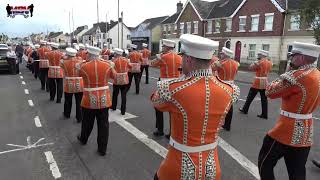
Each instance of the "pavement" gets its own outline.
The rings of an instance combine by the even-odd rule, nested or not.
[[[1,179],[20,180],[46,180],[56,179],[79,180],[145,180],[152,179],[166,153],[168,142],[165,138],[157,138],[152,135],[155,125],[155,116],[153,107],[149,99],[151,93],[155,90],[155,86],[159,73],[157,69],[150,69],[150,84],[146,85],[143,76],[141,84],[141,95],[135,95],[133,87],[128,94],[127,113],[123,118],[118,111],[110,111],[109,117],[110,125],[110,134],[107,155],[103,158],[96,153],[97,147],[96,141],[97,133],[95,127],[86,146],[81,146],[75,138],[80,133],[81,125],[76,123],[74,105],[71,119],[62,119],[63,104],[57,104],[49,101],[49,94],[40,90],[40,81],[35,79],[29,71],[23,67],[20,75],[9,75],[5,73],[0,74],[0,93],[1,97],[0,106],[0,167]],[[236,110],[244,104],[254,74],[247,72],[239,72],[236,83],[241,89],[241,97],[239,102],[234,105],[234,113],[231,133],[221,130],[218,150],[222,173],[222,180],[254,180],[259,179],[257,172],[257,158],[266,132],[274,126],[279,112],[280,100],[269,101],[269,120],[263,120],[256,117],[262,111],[258,96],[253,103],[248,115],[241,114]],[[319,128],[314,128],[314,143],[306,166],[308,180],[319,180],[320,170],[311,163],[312,158],[320,157]],[[276,178],[280,180],[288,179],[284,163],[281,159],[275,169]],[[314,113],[315,118],[320,118],[320,111]],[[315,127],[319,127],[320,123],[318,119],[314,122]],[[165,121],[165,131],[168,132],[168,122]],[[272,75],[271,80],[277,78],[277,75]],[[164,117],[168,120],[168,114]]]

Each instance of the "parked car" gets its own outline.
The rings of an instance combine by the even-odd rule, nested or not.
[[[5,44],[0,44],[0,70],[10,70],[10,66],[7,60],[7,53],[9,50],[8,46]]]

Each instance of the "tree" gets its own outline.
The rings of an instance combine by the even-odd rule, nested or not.
[[[301,20],[310,26],[313,30],[314,36],[318,45],[320,45],[320,0],[304,0],[302,6],[302,7],[300,10]]]

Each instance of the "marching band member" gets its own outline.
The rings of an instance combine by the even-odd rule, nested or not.
[[[79,49],[80,49],[77,54],[77,57],[81,57],[83,60],[87,60],[88,53],[86,49],[85,45],[84,45],[80,43],[79,45]]]
[[[59,51],[59,44],[57,43],[52,43],[51,45],[52,47],[52,51],[47,54],[47,57],[49,61],[49,66],[48,77],[49,85],[50,91],[49,89],[50,95],[50,101],[54,101],[56,95],[57,93],[57,98],[56,103],[61,103],[61,99],[63,94],[63,78],[64,76],[62,68],[60,66],[60,60],[62,59],[63,55],[63,53]]]
[[[39,68],[40,76],[39,76],[41,83],[41,89],[46,91],[49,92],[48,74],[49,68],[49,62],[47,58],[47,53],[51,51],[46,47],[47,42],[45,41],[41,41],[41,46],[38,50],[38,52],[40,59],[39,64]]]
[[[275,179],[273,170],[279,159],[284,158],[287,168],[290,180],[306,180],[306,171],[305,167],[311,147],[313,143],[313,124],[312,113],[320,106],[320,99],[319,95],[320,89],[320,73],[317,69],[315,63],[320,53],[320,46],[306,43],[294,42],[292,50],[292,58],[289,71],[281,75],[280,78],[274,81],[267,87],[266,92],[267,97],[274,99],[281,99],[281,109],[277,124],[269,131],[264,139],[259,155],[258,163],[261,180],[273,180]]]
[[[182,67],[184,76],[175,80],[159,81],[157,85],[157,91],[151,97],[154,106],[161,111],[166,111],[170,113],[171,119],[171,133],[169,150],[154,178],[156,180],[204,179],[217,180],[221,180],[221,173],[218,156],[217,145],[218,131],[223,122],[224,117],[228,111],[233,102],[236,101],[239,95],[239,88],[232,84],[227,84],[213,76],[210,65],[210,61],[212,57],[213,50],[218,48],[218,42],[214,41],[198,36],[187,34],[180,36],[181,48],[181,52],[183,56]]]
[[[93,128],[95,118],[97,119],[98,133],[98,137],[97,141],[98,145],[98,153],[103,157],[106,153],[108,141],[109,131],[108,111],[111,106],[111,100],[109,87],[108,83],[109,79],[114,79],[115,72],[111,64],[101,60],[99,57],[101,49],[94,47],[88,46],[88,62],[81,65],[80,71],[80,75],[83,79],[84,83],[84,89],[83,96],[81,104],[83,114],[83,118],[81,130],[81,134],[77,138],[84,146],[87,142]]]
[[[128,84],[129,82],[128,76],[128,72],[130,68],[129,60],[124,57],[122,57],[123,51],[122,49],[116,48],[114,49],[115,55],[113,61],[115,65],[115,72],[116,70],[115,77],[113,82],[113,86],[112,105],[112,109],[116,111],[118,96],[120,90],[121,92],[121,114],[125,116],[126,108],[126,104]]]
[[[262,114],[257,116],[260,118],[264,119],[268,119],[268,102],[267,98],[265,94],[266,88],[268,84],[268,74],[271,72],[272,68],[272,62],[266,57],[270,56],[268,51],[261,50],[258,54],[258,61],[250,65],[249,70],[254,71],[256,72],[256,76],[252,86],[249,91],[246,101],[244,105],[240,110],[243,114],[247,114],[250,106],[251,104],[258,92],[260,93],[261,98]]]
[[[67,58],[61,62],[60,66],[61,66],[64,72],[65,77],[64,78],[64,92],[65,97],[64,110],[63,114],[65,118],[70,118],[70,115],[72,107],[72,101],[73,95],[75,96],[76,104],[76,118],[78,123],[82,122],[82,117],[81,106],[80,106],[83,94],[83,81],[82,77],[79,76],[79,68],[78,68],[82,63],[83,62],[81,58],[76,57],[77,52],[75,49],[71,48],[67,48],[66,51]]]
[[[104,48],[101,53],[101,55],[104,60],[109,60],[109,57],[111,54],[110,50],[107,48],[109,46],[106,44],[104,44]]]
[[[141,51],[142,55],[141,73],[141,75],[140,80],[141,78],[145,69],[146,72],[146,79],[145,84],[149,84],[149,60],[151,56],[151,52],[148,48],[148,45],[144,43],[142,44],[143,48]]]
[[[33,70],[35,79],[37,79],[39,76],[39,65],[40,59],[39,55],[38,50],[40,47],[40,46],[41,45],[37,44],[34,46],[35,48],[31,55],[33,67]]]
[[[235,54],[231,50],[225,47],[223,47],[222,51],[220,54],[221,60],[219,61],[215,61],[215,68],[212,68],[217,70],[217,73],[219,78],[227,83],[235,84],[234,83],[234,81],[236,77],[240,64],[236,61],[230,58]],[[225,120],[225,124],[222,126],[226,131],[230,131],[231,127],[231,123],[233,114],[233,107],[232,105],[229,111],[226,116]]]
[[[142,56],[137,50],[136,52],[137,47],[138,46],[133,44],[131,45],[132,51],[129,55],[130,63],[130,65],[133,67],[129,70],[128,77],[129,75],[129,79],[128,92],[130,88],[133,79],[134,77],[136,89],[136,94],[139,94],[140,84],[140,74],[141,70]]]
[[[159,67],[160,69],[160,76],[159,80],[169,80],[177,78],[179,78],[181,73],[178,68],[181,68],[182,62],[182,58],[172,50],[175,48],[175,42],[167,39],[162,39],[162,44],[163,54],[159,55],[157,55],[157,59],[150,62],[151,67]],[[163,123],[164,125],[163,118],[163,112],[155,108],[156,116],[156,126],[157,130],[153,133],[156,136],[162,136],[164,135],[163,128]],[[171,134],[165,136],[165,137],[169,138]]]

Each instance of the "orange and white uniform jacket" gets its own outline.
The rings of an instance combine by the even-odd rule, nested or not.
[[[141,53],[140,53],[137,51],[133,51],[129,54],[130,64],[132,67],[129,71],[129,72],[136,73],[140,73],[141,71],[142,57]]]
[[[80,78],[79,72],[79,68],[83,62],[81,58],[74,57],[74,58],[64,60],[60,65],[62,68],[64,72],[64,92],[69,93],[76,93],[83,92],[83,80],[81,76]]]
[[[263,59],[250,65],[249,69],[256,72],[256,76],[252,86],[252,88],[259,89],[266,89],[266,88],[268,84],[268,74],[271,72],[272,68],[272,62],[269,60],[265,58],[266,59]]]
[[[149,60],[151,56],[151,51],[149,49],[145,48],[141,51],[142,55],[142,65],[149,65]]]
[[[111,102],[110,91],[109,87],[108,82],[110,79],[114,79],[115,71],[113,68],[111,68],[110,64],[101,60],[90,60],[89,62],[82,64],[80,70],[79,75],[83,78],[84,84],[83,98],[82,99],[81,106],[88,109],[102,109],[107,108],[111,106]]]
[[[52,51],[47,54],[47,57],[49,61],[49,65],[48,78],[62,78],[64,77],[63,70],[60,66],[61,59],[63,58],[63,53],[57,50],[53,51]]]
[[[81,57],[83,60],[87,60],[88,54],[89,53],[85,50],[81,50],[77,53],[77,57]]]
[[[232,59],[225,59],[227,60],[222,60],[217,63],[217,67],[218,77],[222,80],[227,82],[234,83],[234,81],[236,77],[240,64],[236,61]]]
[[[180,70],[179,72],[179,68],[181,68],[182,64],[182,57],[175,53],[170,51],[169,53],[163,54],[160,57],[162,58],[155,60],[151,61],[150,65],[154,67],[160,67],[160,78],[162,79],[166,79],[179,78],[181,74]]]
[[[32,62],[31,55],[33,51],[31,47],[29,47],[26,51],[26,55],[28,58],[28,63],[31,63]]]
[[[301,67],[297,70],[290,71],[280,76],[280,78],[274,81],[266,88],[266,96],[272,99],[280,98],[282,99],[281,112],[276,125],[273,129],[268,132],[268,135],[283,144],[296,147],[308,147],[312,145],[313,131],[313,124],[312,113],[320,106],[320,98],[319,94],[320,90],[320,73],[314,64]]]
[[[128,76],[128,71],[130,70],[131,66],[129,63],[129,60],[123,57],[117,57],[119,58],[115,58],[113,61],[115,65],[115,67],[114,67],[116,74],[115,72],[114,84],[117,85],[125,85],[129,83]]]
[[[163,160],[157,173],[159,179],[164,180],[199,179],[204,180],[208,179],[213,180],[221,180],[221,173],[218,156],[217,146],[218,136],[218,132],[232,103],[238,99],[239,93],[239,88],[232,84],[227,84],[213,75],[211,69],[191,72],[190,74],[174,80],[164,81],[157,82],[157,91],[150,97],[154,105],[159,111],[169,112],[171,121],[171,133],[170,144],[166,158]]]
[[[51,51],[46,47],[42,47],[38,49],[38,52],[40,60],[39,64],[39,68],[48,68],[49,66],[49,62],[47,58],[47,53]]]

